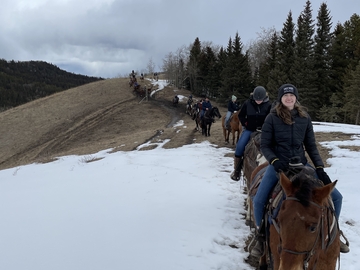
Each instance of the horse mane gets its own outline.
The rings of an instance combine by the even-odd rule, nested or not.
[[[294,196],[294,197],[298,199],[301,204],[307,208],[312,200],[312,197],[314,188],[320,187],[321,185],[317,179],[307,173],[303,171],[301,171],[301,172],[295,175],[291,180],[292,181],[292,185],[295,189],[296,190]]]

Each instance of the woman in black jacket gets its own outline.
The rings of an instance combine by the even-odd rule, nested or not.
[[[279,88],[278,95],[278,102],[266,118],[262,129],[261,140],[261,152],[270,164],[267,168],[253,201],[254,213],[256,226],[260,227],[262,221],[264,209],[269,193],[278,181],[277,172],[288,170],[290,158],[297,156],[300,157],[302,165],[309,165],[305,156],[305,149],[308,154],[315,167],[317,176],[325,185],[331,183],[329,176],[324,171],[324,164],[317,148],[311,119],[306,110],[298,101],[298,92],[295,86],[288,84],[284,84]],[[331,194],[334,205],[336,218],[339,219],[342,203],[342,194],[335,188]],[[263,245],[258,242],[251,253],[255,256],[261,256]],[[340,247],[341,252],[348,252],[349,248],[345,244],[341,242]]]

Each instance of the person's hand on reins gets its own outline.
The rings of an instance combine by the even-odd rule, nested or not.
[[[279,173],[280,171],[284,171],[284,172],[288,170],[289,166],[289,164],[287,162],[281,161],[277,158],[276,158],[271,161],[271,165],[274,167],[275,171]]]

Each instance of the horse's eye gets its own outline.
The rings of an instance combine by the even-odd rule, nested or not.
[[[315,225],[310,225],[309,228],[310,232],[313,233],[317,230],[317,226]]]

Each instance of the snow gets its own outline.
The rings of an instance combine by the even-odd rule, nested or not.
[[[159,270],[207,270],[212,269],[227,270],[254,269],[244,261],[249,254],[243,249],[250,229],[245,225],[243,183],[232,181],[229,176],[233,165],[232,155],[235,150],[228,148],[218,148],[208,142],[196,143],[173,149],[163,149],[168,140],[156,142],[156,149],[144,151],[139,147],[136,151],[111,153],[111,148],[92,155],[59,157],[56,161],[45,164],[32,164],[0,171],[0,269],[15,270],[80,270],[150,269]],[[341,269],[357,269],[360,253],[360,217],[358,213],[359,169],[360,152],[348,150],[346,146],[360,145],[360,126],[329,123],[314,124],[315,131],[328,132],[332,131],[354,134],[350,140],[322,142],[324,146],[328,147],[332,156],[327,162],[332,166],[325,169],[333,180],[338,179],[337,187],[344,196],[340,225],[350,242],[350,253],[341,255]],[[180,120],[173,128],[184,129]],[[232,244],[239,248],[230,248]]]

